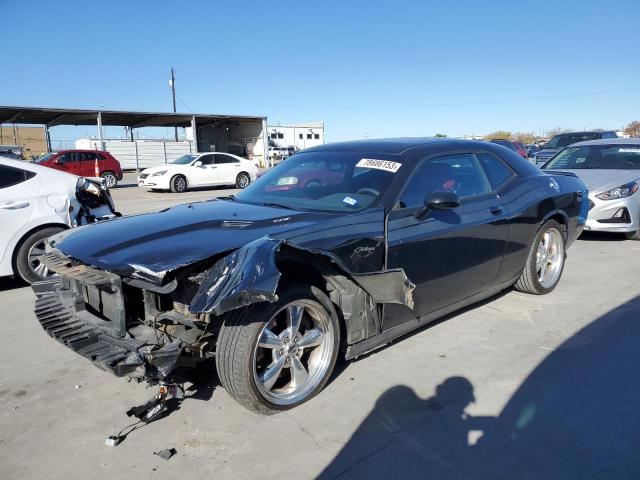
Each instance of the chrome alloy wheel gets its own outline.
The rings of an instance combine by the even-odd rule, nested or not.
[[[27,257],[28,261],[29,267],[34,274],[43,279],[45,279],[53,274],[44,264],[42,261],[45,253],[45,239],[42,239],[37,242],[29,249]]]
[[[543,235],[539,243],[536,255],[536,270],[539,283],[545,288],[553,287],[561,274],[564,257],[563,237],[560,231],[554,228],[550,228]]]
[[[108,172],[102,175],[103,180],[104,178],[106,188],[111,188],[115,187],[117,183],[117,179],[115,175],[112,173]]]
[[[314,301],[301,299],[291,302],[275,313],[263,328],[258,338],[254,353],[253,367],[255,384],[263,397],[271,403],[279,405],[288,405],[300,402],[310,395],[323,380],[331,364],[334,345],[334,330],[328,314],[320,304]]]
[[[186,190],[186,180],[181,176],[175,179],[175,181],[174,186],[175,184],[175,190],[178,192],[182,192]]]
[[[243,189],[247,187],[249,185],[250,181],[248,175],[244,174],[239,174],[237,180],[237,184],[238,188]]]

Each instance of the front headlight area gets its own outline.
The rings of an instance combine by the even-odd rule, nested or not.
[[[161,176],[167,173],[167,170],[162,170],[151,174],[150,176],[154,177]]]
[[[598,199],[603,200],[614,200],[623,198],[628,197],[632,195],[637,192],[639,187],[638,182],[634,181],[595,195]]]

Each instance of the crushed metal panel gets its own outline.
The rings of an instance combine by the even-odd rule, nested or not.
[[[190,313],[214,313],[218,315],[230,310],[261,301],[277,301],[276,289],[281,275],[275,263],[275,255],[283,241],[264,237],[248,244],[218,261],[206,275],[189,307]]]
[[[263,237],[237,250],[217,262],[205,276],[189,308],[190,313],[213,313],[218,315],[243,306],[263,301],[277,301],[276,292],[281,275],[276,264],[276,255],[282,245],[313,255],[318,255],[327,258],[364,290],[378,303],[398,303],[413,309],[412,291],[416,287],[406,276],[402,269],[398,269],[361,274],[353,274],[330,252],[319,250],[307,249],[288,242],[267,237]]]

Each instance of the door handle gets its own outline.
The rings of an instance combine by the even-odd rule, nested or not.
[[[490,212],[494,215],[499,215],[503,213],[503,208],[498,206],[494,206],[490,208]]]
[[[13,202],[6,202],[2,204],[0,204],[0,209],[13,210],[15,210],[28,207],[30,205],[29,202],[23,201],[15,201]]]
[[[218,167],[216,166],[211,166],[208,168],[212,169],[216,169]]]

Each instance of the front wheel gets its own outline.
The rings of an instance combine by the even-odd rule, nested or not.
[[[562,227],[556,220],[548,220],[540,229],[535,238],[528,256],[523,272],[514,286],[516,290],[526,293],[541,295],[549,293],[554,290],[559,282],[563,271],[566,255],[564,236],[562,232]]]
[[[170,188],[172,192],[177,193],[181,193],[187,190],[187,182],[186,178],[182,175],[176,175],[171,179],[170,184]]]
[[[247,173],[243,172],[242,172],[237,175],[236,182],[236,188],[240,189],[244,189],[245,188],[249,185],[251,181],[250,177]]]
[[[278,301],[270,304],[262,303],[235,310],[226,315],[217,343],[216,354],[216,366],[221,383],[230,395],[247,409],[263,414],[272,414],[295,407],[310,399],[322,389],[332,373],[338,353],[340,331],[337,314],[329,298],[317,287],[288,285],[278,291]]]

